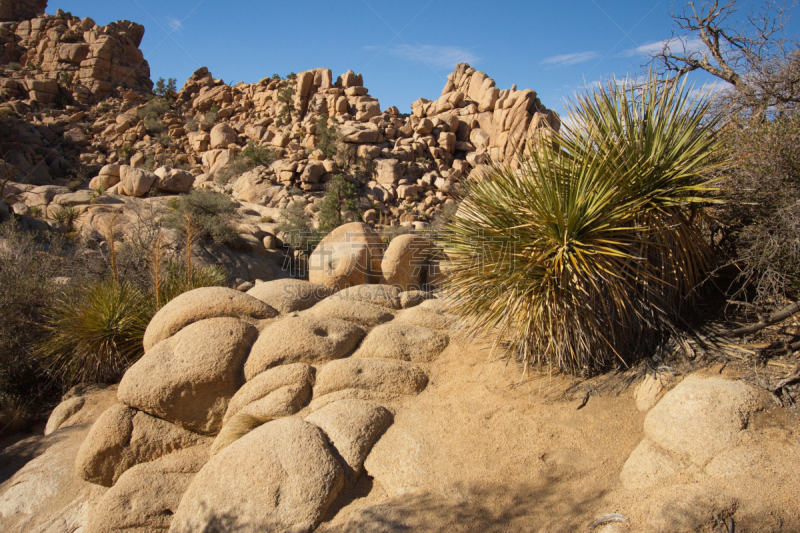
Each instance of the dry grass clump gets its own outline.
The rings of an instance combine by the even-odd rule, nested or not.
[[[710,177],[725,165],[719,117],[712,114],[707,99],[693,96],[684,81],[666,85],[652,76],[643,87],[614,83],[581,95],[569,110],[569,128],[532,142],[521,156],[519,170],[506,163],[494,163],[481,179],[467,184],[465,198],[451,223],[449,239],[441,245],[452,260],[448,285],[450,311],[455,312],[467,333],[485,332],[497,335],[497,343],[506,342],[523,362],[585,375],[608,368],[616,361],[627,363],[674,324],[704,272],[710,258],[707,245],[698,232],[699,212],[714,191]]]

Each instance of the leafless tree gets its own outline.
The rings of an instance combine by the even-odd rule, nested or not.
[[[717,0],[702,3],[689,1],[680,13],[673,10],[672,15],[676,28],[671,39],[665,41],[661,50],[652,56],[652,62],[661,74],[676,75],[702,70],[731,85],[728,101],[736,108],[736,112],[760,118],[769,113],[800,108],[800,53],[797,40],[786,36],[786,28],[791,10],[796,6],[796,2],[789,5],[783,2],[765,0],[760,8],[742,17],[735,15],[740,11],[739,0],[729,0],[723,3]]]

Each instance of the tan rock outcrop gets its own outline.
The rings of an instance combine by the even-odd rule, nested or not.
[[[347,483],[352,485],[361,473],[364,461],[378,436],[388,427],[392,419],[391,413],[383,407],[371,402],[355,399],[334,402],[314,412],[305,419],[319,427],[323,431],[342,459]]]
[[[258,339],[254,345],[244,367],[245,378],[249,381],[262,372],[278,365],[300,362],[313,364],[329,361],[343,357],[353,351],[358,342],[363,338],[365,333],[360,327],[345,321],[326,317],[304,316],[288,316],[271,324],[261,332]]]
[[[304,310],[333,294],[333,289],[325,285],[312,283],[302,280],[288,278],[258,284],[247,292],[247,294],[264,302],[283,314]]]
[[[317,376],[317,381],[314,389],[315,397],[346,389],[358,389],[399,394],[414,395],[424,390],[428,382],[428,375],[419,367],[412,364],[395,361],[372,359],[364,359],[353,357],[330,362],[321,369]]]
[[[121,404],[117,404],[103,413],[93,426],[80,448],[75,463],[76,472],[79,477],[92,483],[109,487],[113,485],[125,471],[135,465],[151,461],[178,450],[205,443],[210,444],[210,439]]]
[[[150,348],[143,357],[126,372],[119,386],[118,399],[127,405],[176,424],[189,430],[203,434],[214,434],[219,431],[230,400],[244,382],[242,367],[258,334],[256,327],[235,318],[221,317],[198,321],[184,328],[175,335]]]
[[[250,432],[215,455],[193,479],[183,497],[170,527],[170,533],[185,533],[218,528],[223,530],[272,531],[308,531],[314,528],[343,486],[345,472],[335,457],[323,432],[314,425],[296,418],[284,418],[266,424]]]
[[[315,316],[325,316],[347,321],[365,327],[373,327],[391,320],[394,318],[394,314],[389,310],[386,307],[365,302],[351,301],[328,298],[312,308],[306,313]]]
[[[249,405],[262,399],[280,389],[286,387],[294,387],[306,391],[306,398],[315,380],[313,369],[305,363],[296,363],[292,364],[282,365],[260,373],[241,387],[230,401],[223,421],[226,422],[240,411]]]
[[[95,506],[86,526],[86,533],[118,533],[145,532],[168,529],[183,495],[194,476],[209,459],[209,446],[200,445],[172,453],[153,461],[134,466],[122,474],[114,486],[104,494]]]
[[[362,223],[354,222],[337,227],[323,239],[309,258],[309,281],[338,289],[342,289],[355,285],[373,282],[379,272],[382,258],[382,246],[379,235],[369,226]]]
[[[421,289],[426,279],[430,259],[435,251],[433,243],[428,239],[421,236],[408,234],[398,236],[392,240],[384,254],[381,267],[381,283],[398,287],[403,291]]]
[[[449,338],[447,334],[422,326],[406,323],[393,322],[376,327],[368,334],[355,354],[355,357],[385,359],[390,359],[415,362],[429,362],[435,360],[439,355],[449,344]]]
[[[264,302],[235,290],[219,287],[209,287],[196,289],[183,294],[172,300],[155,315],[148,326],[144,336],[144,347],[146,352],[158,343],[175,334],[183,328],[195,322],[206,319],[226,316],[244,319],[262,319],[275,317],[279,313]]]

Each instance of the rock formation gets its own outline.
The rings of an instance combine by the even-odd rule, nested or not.
[[[0,22],[10,22],[28,20],[32,19],[38,16],[43,15],[47,5],[47,0],[0,0]]]
[[[104,99],[114,88],[129,88],[148,93],[152,87],[149,67],[139,48],[145,30],[143,26],[129,21],[120,21],[101,27],[88,17],[81,19],[61,11],[56,15],[44,15],[47,0],[3,0],[0,4],[0,41],[4,46],[0,64],[8,70],[11,65],[12,75],[1,82],[0,99],[27,97],[32,101],[42,104],[52,104],[64,99],[71,99],[78,103],[87,104]]]
[[[266,302],[230,289],[208,288],[189,292],[168,303],[152,320],[146,332],[146,355],[124,375],[117,396],[119,402],[100,415],[77,453],[75,471],[82,480],[110,488],[89,513],[87,532],[123,531],[131,527],[133,512],[138,530],[165,529],[178,533],[217,527],[222,519],[227,527],[251,530],[312,530],[342,489],[355,483],[375,440],[392,422],[393,400],[421,393],[429,381],[424,365],[437,357],[450,341],[447,333],[404,322],[392,323],[391,332],[371,327],[356,318],[329,316],[324,300],[316,304],[315,285],[297,280],[289,283],[280,280],[259,285],[249,294],[264,295]],[[411,311],[421,298],[404,298],[399,289],[383,286],[358,286],[347,289],[338,301],[381,308],[389,321],[401,311],[403,301]],[[364,344],[357,351],[357,343],[366,335],[374,345],[401,337],[397,349],[374,352]],[[285,314],[278,316],[269,303],[279,303]],[[288,287],[294,288],[276,301],[275,294]],[[71,404],[58,407],[58,414],[75,408]]]

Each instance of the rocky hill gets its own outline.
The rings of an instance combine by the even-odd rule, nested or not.
[[[486,363],[489,347],[453,338],[443,301],[399,284],[358,284],[342,290],[299,280],[281,280],[258,284],[246,294],[222,287],[197,289],[172,300],[151,320],[145,335],[146,355],[127,371],[119,386],[72,390],[52,413],[43,435],[29,438],[0,451],[0,526],[4,531],[129,532],[265,531],[342,533],[368,531],[480,532],[533,531],[670,532],[724,531],[795,532],[800,526],[796,510],[800,485],[797,469],[786,466],[800,459],[797,419],[724,365],[683,377],[645,377],[629,388],[594,381],[579,391],[562,376],[543,376],[524,383],[518,371],[500,361]]]
[[[229,86],[202,67],[177,91],[152,100],[149,68],[138,48],[145,28],[125,20],[100,27],[88,18],[80,19],[69,14],[41,15],[43,4],[3,1],[2,10],[15,20],[0,24],[5,53],[0,60],[0,112],[6,134],[0,140],[1,158],[18,172],[12,181],[21,184],[11,191],[33,192],[32,186],[88,187],[90,178],[99,176],[90,187],[109,193],[138,197],[186,192],[191,187],[218,190],[242,202],[280,210],[300,201],[313,216],[329,180],[340,173],[357,186],[360,214],[366,222],[423,226],[454,201],[460,182],[489,160],[511,159],[524,140],[560,127],[558,115],[544,107],[533,90],[499,89],[491,78],[465,64],[457,66],[437,100],[420,99],[413,103],[411,115],[402,115],[395,106],[382,110],[379,101],[370,95],[361,76],[349,71],[335,78],[329,69],[314,69],[284,79],[266,78],[257,83]],[[3,200],[20,216],[34,206],[49,214],[51,201],[60,192],[14,196],[5,192]],[[172,181],[178,186],[159,186],[156,169],[162,173],[177,169],[190,173]],[[262,152],[260,166],[237,164],[248,145]],[[142,169],[136,187],[114,186],[128,168]],[[72,196],[68,201],[85,213],[91,207]]]

